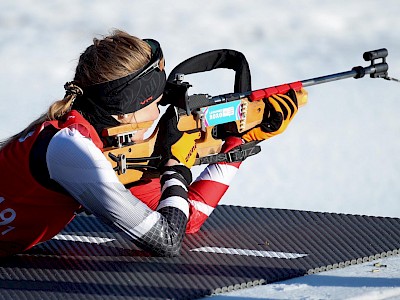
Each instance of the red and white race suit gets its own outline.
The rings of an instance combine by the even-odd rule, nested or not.
[[[101,150],[103,145],[94,128],[76,111],[71,111],[64,122],[55,121],[45,122],[34,131],[8,145],[0,150],[0,169],[3,173],[0,188],[0,257],[22,252],[55,236],[74,218],[76,212],[82,207],[106,223],[125,234],[130,241],[149,251],[163,255],[175,255],[180,249],[181,238],[169,225],[169,220],[178,216],[186,223],[186,233],[197,232],[221,199],[238,169],[241,163],[221,163],[208,165],[196,180],[188,186],[182,176],[173,170],[169,170],[159,178],[141,182],[127,189],[119,180],[109,161],[105,157]],[[43,163],[33,160],[32,149],[45,130],[50,128],[55,129],[43,152]],[[46,187],[32,173],[33,168],[42,170],[54,184],[60,187],[55,190],[54,185]],[[241,139],[233,138],[223,145],[223,151],[228,151],[241,143]],[[164,189],[171,189],[168,198],[163,199],[161,195]],[[164,237],[156,240],[152,236]],[[172,240],[171,236],[177,236],[177,240]],[[172,247],[165,243],[175,243]],[[170,249],[171,253],[165,253],[166,249]]]

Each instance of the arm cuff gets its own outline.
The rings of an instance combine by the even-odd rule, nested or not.
[[[172,171],[177,173],[181,175],[185,180],[188,186],[192,181],[192,174],[189,168],[188,168],[184,165],[176,165],[174,166],[164,166],[161,171],[161,175],[162,174],[168,171]]]

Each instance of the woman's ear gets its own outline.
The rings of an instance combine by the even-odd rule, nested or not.
[[[122,120],[126,119],[128,115],[126,114],[120,114],[122,115],[118,115],[117,118],[118,120]]]

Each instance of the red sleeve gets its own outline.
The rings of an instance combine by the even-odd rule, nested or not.
[[[235,163],[222,163],[212,164],[206,167],[204,171],[199,176],[191,185],[189,189],[190,215],[186,233],[194,233],[198,231],[217,205],[229,187],[231,181],[236,174],[240,166],[241,162],[237,162]],[[221,152],[225,153],[233,148],[242,144],[242,139],[235,137],[228,137],[223,146]]]
[[[160,178],[154,178],[142,180],[138,182],[134,185],[128,188],[134,196],[144,203],[151,209],[155,211],[159,204],[161,196],[161,189]]]

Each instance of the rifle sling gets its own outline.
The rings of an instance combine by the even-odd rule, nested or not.
[[[261,147],[257,145],[257,142],[251,142],[236,147],[226,153],[219,153],[203,157],[196,159],[195,165],[205,164],[209,164],[223,162],[230,163],[235,162],[239,162],[243,161],[248,157],[256,154],[261,151]]]
[[[258,143],[257,141],[253,141],[236,147],[226,153],[220,153],[209,155],[202,157],[196,159],[195,165],[208,164],[219,163],[223,162],[228,163],[239,162],[244,161],[247,157],[255,155],[261,151],[261,147],[257,145]],[[109,153],[110,158],[116,162],[117,162],[117,166],[113,170],[124,173],[126,172],[127,169],[134,169],[143,171],[146,170],[156,170],[156,167],[143,164],[137,164],[140,162],[144,162],[152,160],[160,159],[160,157],[153,157],[131,158],[127,158],[124,156],[116,156],[111,153]],[[123,168],[125,171],[122,171]]]

